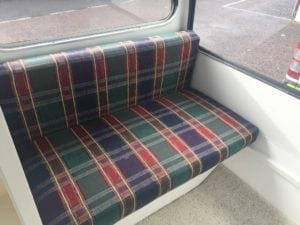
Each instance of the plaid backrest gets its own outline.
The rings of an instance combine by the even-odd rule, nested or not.
[[[15,143],[19,144],[80,123],[88,120],[95,119],[115,111],[130,107],[144,101],[184,88],[190,81],[199,42],[199,38],[195,33],[183,31],[164,35],[88,48],[81,50],[66,52],[9,62],[0,65],[0,104],[2,108]]]
[[[293,57],[292,62],[288,71],[286,75],[286,81],[289,87],[290,87],[296,90],[300,91],[300,40],[293,55]]]

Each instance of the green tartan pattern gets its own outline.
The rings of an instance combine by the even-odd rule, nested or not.
[[[176,93],[165,95],[160,98],[135,106],[127,110],[119,111],[95,120],[88,121],[74,127],[56,132],[34,141],[35,146],[22,146],[28,152],[22,158],[25,171],[29,180],[34,180],[30,184],[41,215],[47,214],[42,208],[54,199],[52,194],[59,193],[62,208],[57,210],[55,218],[48,219],[43,217],[45,224],[63,224],[66,220],[76,224],[92,224],[103,225],[112,224],[155,199],[223,161],[254,141],[258,133],[257,128],[247,121],[204,95],[193,90],[185,90]],[[50,179],[46,176],[40,177],[41,167],[46,168],[54,179]],[[31,151],[35,152],[33,157],[27,154]],[[38,154],[42,156],[44,160],[37,158]]]
[[[158,97],[163,94],[171,93],[181,89],[188,84],[190,79],[188,75],[193,66],[197,51],[191,51],[192,46],[198,46],[199,40],[198,36],[191,32],[179,32],[140,40],[124,42],[116,44],[110,44],[82,50],[61,53],[10,62],[0,65],[0,88],[4,94],[0,94],[0,103],[5,114],[14,140],[17,144],[50,134],[59,130],[77,125],[87,120],[95,119],[116,111],[121,110]]]
[[[163,195],[223,161],[254,141],[258,134],[258,129],[252,124],[235,113],[201,93],[189,88],[195,60],[198,50],[199,38],[194,32],[181,32],[67,52],[9,62],[0,65],[0,103],[14,141],[43,224],[48,225],[111,225]]]

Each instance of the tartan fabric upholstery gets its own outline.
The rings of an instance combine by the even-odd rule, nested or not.
[[[179,32],[148,38],[85,49],[10,62],[0,65],[0,101],[14,140],[17,144],[43,136],[59,130],[79,124],[87,120],[95,119],[112,112],[124,109],[155,97],[181,89],[189,83],[191,71],[193,67],[199,41],[198,36],[191,32]]]
[[[0,66],[0,102],[12,135],[30,187],[43,223],[47,225],[63,225],[67,224],[86,225],[108,225],[114,223],[157,198],[226,159],[254,141],[258,134],[258,129],[248,121],[203,94],[189,88],[193,68],[199,40],[196,34],[188,31],[170,34],[70,52],[6,63]]]
[[[300,40],[297,46],[293,57],[292,62],[288,71],[286,75],[286,81],[288,85],[288,86],[296,90],[300,91]]]

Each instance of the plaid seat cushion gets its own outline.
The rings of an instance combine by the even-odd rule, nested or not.
[[[202,94],[192,90],[186,89],[175,93],[164,95],[159,98],[104,116],[100,119],[93,120],[44,136],[22,146],[24,150],[20,157],[39,211],[44,224],[88,224],[107,225],[112,224],[169,191],[221,162],[255,140],[259,130],[253,125],[230,110],[224,107]]]
[[[300,91],[300,42],[299,42],[296,49],[293,57],[292,62],[288,71],[286,75],[286,81],[288,86],[296,90]]]
[[[9,62],[0,65],[0,102],[13,138],[16,144],[22,143],[83,122],[87,120],[95,119],[115,111],[121,110],[167,93],[172,93],[187,86],[190,80],[199,42],[199,38],[194,32],[182,32],[165,34],[158,36],[119,43],[109,44],[86,49],[43,56]]]
[[[107,225],[112,224],[181,184],[214,166],[254,141],[258,132],[256,127],[233,112],[200,93],[188,89],[197,53],[199,38],[195,33],[183,31],[164,35],[67,52],[4,63],[0,65],[0,103],[15,144],[34,198],[42,220],[45,225],[63,225],[67,224],[86,225]]]

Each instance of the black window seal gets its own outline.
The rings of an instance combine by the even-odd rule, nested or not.
[[[294,8],[292,18],[293,19],[297,18],[296,17],[296,13],[297,15],[298,10],[300,10],[300,0],[297,0],[297,1]]]
[[[189,30],[193,30],[194,23],[195,13],[196,4],[196,0],[189,0],[189,9],[188,18],[187,29]]]

